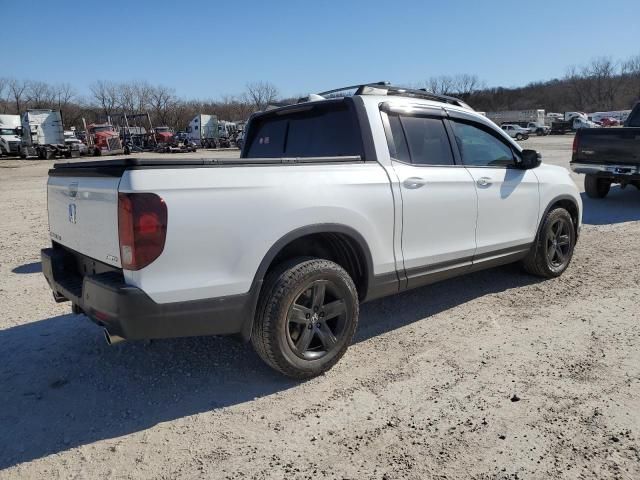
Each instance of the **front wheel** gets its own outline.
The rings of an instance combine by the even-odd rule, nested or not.
[[[340,266],[328,260],[298,258],[285,263],[277,268],[267,277],[259,303],[251,339],[256,352],[268,365],[287,376],[299,379],[311,378],[327,371],[343,356],[351,341],[357,325],[359,309],[356,287],[348,273]]]
[[[520,141],[524,139],[522,138],[524,138],[522,134],[518,133],[517,135],[516,133],[516,140]]]
[[[604,178],[600,178],[594,175],[586,175],[584,184],[585,186],[585,192],[588,197],[596,199],[601,199],[605,197],[609,193],[611,185],[611,181]]]
[[[529,273],[540,277],[551,278],[560,276],[567,268],[572,258],[576,240],[576,233],[572,217],[566,209],[560,207],[551,210],[543,219],[542,225],[534,244],[528,254],[523,261],[523,267]]]

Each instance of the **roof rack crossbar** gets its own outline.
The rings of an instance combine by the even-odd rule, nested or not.
[[[376,87],[380,87],[389,86],[391,82],[383,81],[379,81],[381,82],[376,82],[364,84],[360,84],[349,86],[339,88],[317,93],[317,95],[324,96],[330,94],[344,91],[348,90],[357,89],[359,92],[364,87],[369,86]]]

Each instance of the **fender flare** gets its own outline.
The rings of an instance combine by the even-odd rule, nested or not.
[[[259,265],[251,285],[250,292],[250,303],[241,334],[244,340],[249,340],[250,338],[258,301],[264,280],[269,267],[273,261],[283,248],[293,241],[308,235],[324,233],[324,234],[335,233],[347,235],[356,242],[364,257],[364,264],[367,292],[373,281],[373,262],[370,249],[367,242],[361,234],[353,228],[343,224],[333,223],[320,223],[305,226],[292,230],[278,239],[267,251]]]
[[[575,207],[578,212],[578,216],[581,217],[582,213],[578,203],[574,197],[568,194],[562,194],[553,198],[547,205],[541,216],[540,216],[536,233],[536,242],[540,232],[544,219],[547,215],[553,206],[560,201],[568,201],[572,203]],[[579,232],[580,228],[578,223],[574,226],[576,237],[576,241],[578,240]]]

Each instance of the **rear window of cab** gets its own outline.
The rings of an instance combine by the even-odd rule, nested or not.
[[[362,139],[355,112],[352,106],[344,101],[333,101],[305,107],[302,111],[289,113],[285,110],[255,118],[250,126],[246,149],[242,156],[253,158],[304,157],[359,156],[363,155]]]

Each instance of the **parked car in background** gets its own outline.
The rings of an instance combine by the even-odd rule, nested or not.
[[[64,133],[65,145],[71,148],[72,151],[75,150],[81,155],[86,155],[89,153],[88,146],[82,142],[78,137],[77,139],[75,132],[71,130],[65,130]]]
[[[589,197],[599,199],[606,197],[612,184],[620,184],[624,189],[627,185],[632,185],[640,189],[640,102],[635,105],[623,128],[578,129],[574,140],[571,167],[576,173],[586,173],[584,185],[586,193]]]
[[[551,130],[550,126],[543,124],[533,122],[529,122],[526,126],[530,133],[539,136],[549,135]]]
[[[255,114],[246,128],[241,158],[147,159],[59,163],[49,172],[48,191],[49,229],[52,245],[41,252],[43,272],[57,301],[71,300],[75,313],[83,313],[105,329],[107,341],[235,333],[252,342],[259,356],[277,371],[294,378],[308,378],[327,371],[343,356],[355,333],[360,303],[463,274],[518,261],[529,273],[546,278],[559,277],[569,266],[581,224],[581,197],[566,168],[542,164],[538,153],[521,147],[492,122],[455,98],[381,84],[358,85],[354,96],[331,98],[346,88],[324,92],[307,101]]]
[[[530,134],[529,129],[520,126],[515,124],[502,124],[501,129],[511,137],[519,141],[528,139]]]

